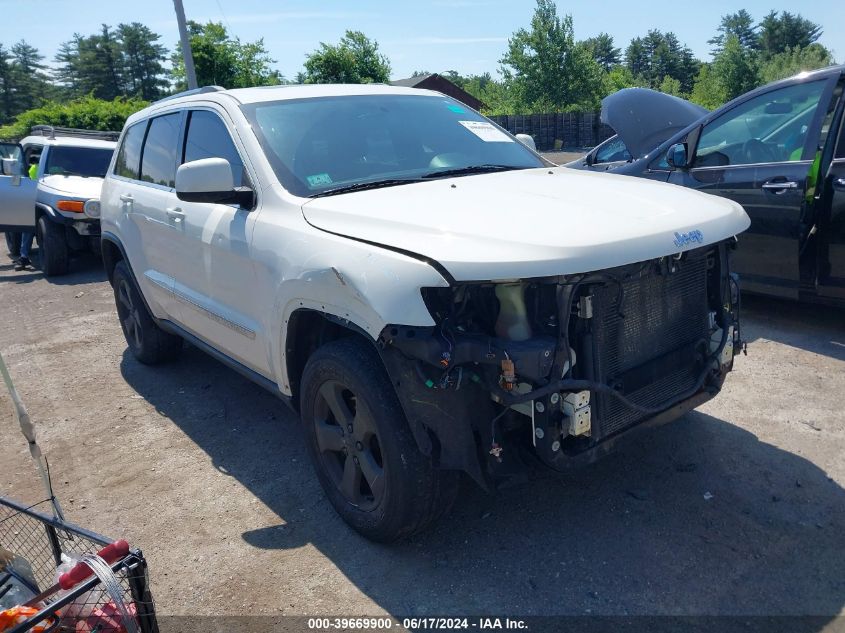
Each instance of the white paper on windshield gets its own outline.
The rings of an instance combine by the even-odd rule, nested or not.
[[[482,140],[486,142],[513,142],[513,139],[497,128],[492,123],[481,121],[459,121],[459,123]]]

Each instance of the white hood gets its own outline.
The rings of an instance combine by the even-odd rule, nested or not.
[[[458,281],[516,279],[588,272],[669,255],[726,239],[747,229],[750,222],[742,207],[733,201],[650,180],[559,168],[541,168],[445,179],[318,198],[303,205],[304,218],[316,228],[418,254],[439,262]]]
[[[103,182],[102,178],[94,177],[90,177],[55,175],[48,175],[39,180],[39,190],[54,195],[62,195],[70,198],[86,200],[92,198],[99,198]]]

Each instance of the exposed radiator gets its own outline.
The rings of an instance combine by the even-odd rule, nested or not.
[[[612,283],[595,290],[593,298],[593,335],[595,347],[594,355],[598,380],[618,387],[627,398],[638,404],[650,407],[659,406],[694,386],[702,368],[701,360],[705,354],[708,338],[707,266],[707,249],[698,249],[687,254],[674,273],[661,272],[656,265],[650,265],[635,276],[623,282],[622,316],[617,306],[619,287]],[[599,395],[596,399],[598,405],[593,425],[593,438],[602,439],[642,420],[645,416],[624,406],[619,400],[607,395]]]

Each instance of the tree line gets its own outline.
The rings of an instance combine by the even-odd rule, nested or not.
[[[608,33],[577,41],[571,15],[559,15],[554,0],[539,0],[529,25],[514,32],[500,61],[499,78],[487,73],[465,76],[451,69],[440,73],[485,103],[487,114],[504,114],[596,110],[602,97],[622,88],[638,86],[651,88],[689,99],[711,109],[763,83],[833,63],[832,53],[818,43],[822,27],[796,13],[771,11],[758,22],[744,9],[724,16],[711,40],[713,61],[703,62],[673,33],[654,29],[632,39],[623,50]],[[7,47],[0,43],[0,127],[0,137],[20,136],[30,124],[43,123],[104,129],[151,101],[186,88],[185,70],[179,46],[167,49],[159,35],[143,24],[135,22],[114,27],[104,24],[92,35],[75,34],[60,46],[50,69],[36,47],[22,40]],[[392,66],[375,41],[358,31],[348,31],[337,44],[322,43],[306,57],[303,70],[289,80],[276,70],[262,39],[247,43],[230,34],[221,23],[187,22],[199,84],[233,88],[286,83],[348,83],[389,82]]]
[[[807,70],[834,64],[832,53],[817,41],[822,33],[822,27],[796,13],[771,11],[757,23],[745,9],[723,16],[715,34],[708,42],[712,47],[712,61],[706,62],[696,58],[691,49],[673,33],[652,29],[646,35],[633,38],[623,50],[607,32],[584,40],[576,40],[571,15],[559,16],[554,0],[538,0],[530,26],[516,31],[508,41],[507,51],[500,61],[502,80],[496,80],[488,73],[464,78],[453,72],[443,73],[486,104],[490,114],[502,114],[597,110],[604,96],[626,87],[646,87],[682,97],[712,109],[760,85]]]

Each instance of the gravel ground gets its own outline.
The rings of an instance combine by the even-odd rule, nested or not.
[[[559,165],[561,165],[572,161],[584,155],[585,151],[565,151],[563,152],[543,152],[542,155],[547,159]]]
[[[743,331],[750,344],[719,397],[675,423],[652,432],[596,464],[566,476],[541,479],[490,495],[466,484],[453,512],[429,533],[392,548],[368,543],[346,528],[324,498],[309,464],[296,419],[278,400],[195,349],[188,348],[179,362],[155,369],[139,365],[125,350],[109,285],[95,259],[78,260],[69,276],[47,281],[39,272],[14,272],[4,256],[0,268],[0,347],[40,433],[40,444],[50,459],[56,490],[70,520],[113,537],[124,537],[146,552],[159,614],[227,614],[254,613],[303,615],[552,614],[841,614],[845,603],[845,419],[840,398],[845,391],[845,330],[842,312],[748,297]],[[14,426],[9,398],[0,392],[0,489],[30,503],[42,496],[23,438]]]

